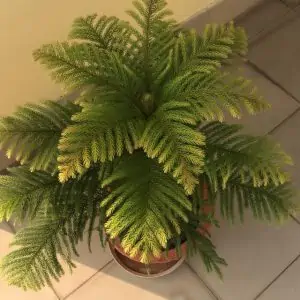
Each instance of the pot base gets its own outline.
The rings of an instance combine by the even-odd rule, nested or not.
[[[176,270],[184,261],[186,257],[181,257],[180,259],[171,262],[161,263],[151,263],[148,265],[135,261],[117,251],[109,241],[110,250],[116,262],[123,267],[126,271],[139,277],[148,278],[155,278],[164,276]]]

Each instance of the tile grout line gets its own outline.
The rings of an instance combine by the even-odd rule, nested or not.
[[[290,215],[291,218],[299,225],[300,225],[300,221],[293,215]]]
[[[296,20],[298,17],[299,12],[298,9],[292,9],[291,7],[287,7],[288,11],[282,16],[283,20],[278,21],[276,24],[272,24],[266,28],[261,31],[257,36],[252,38],[249,43],[249,47],[251,48],[257,44],[259,44],[261,41],[275,33],[281,28]]]
[[[298,256],[285,267],[273,280],[260,292],[259,293],[253,300],[259,300],[259,299],[275,282],[290,268],[300,257],[300,253]]]
[[[285,118],[272,129],[269,132],[268,131],[266,135],[271,135],[277,131],[278,129],[292,118],[300,111],[300,107],[298,107],[298,108]]]
[[[265,72],[259,68],[256,64],[249,60],[245,62],[255,71],[264,77],[284,92],[290,97],[297,103],[300,104],[300,101],[291,93],[286,89],[278,82],[271,77]],[[300,258],[300,254],[290,263],[271,281],[253,300],[258,300],[288,269]],[[295,17],[284,21],[266,31],[265,35],[257,38],[249,45],[251,47],[257,43],[261,38],[265,38],[267,35],[272,34],[288,23],[294,20]],[[266,134],[272,134],[299,112],[300,108],[300,106],[272,129]],[[292,215],[290,217],[300,226],[300,221]],[[292,11],[293,11],[284,1],[280,0],[282,3]],[[285,16],[288,17],[290,13]]]
[[[249,40],[249,49],[255,46],[261,42],[268,37],[275,33],[281,28],[284,26],[288,25],[288,23],[294,21],[296,17],[295,12],[292,10],[290,8],[288,12],[287,12],[281,17],[282,19],[276,23],[270,25],[265,28],[261,29],[258,33]]]
[[[94,274],[84,281],[72,291],[64,297],[60,299],[64,300],[67,299],[75,293],[89,281],[96,276],[103,270],[107,267],[114,262],[114,259],[111,259],[111,260],[107,262],[104,266],[97,270],[98,271],[94,273]]]
[[[296,4],[294,5],[296,6],[290,5],[285,1],[287,0],[278,0],[285,5],[287,7],[292,10],[296,10],[300,4],[300,3]]]
[[[56,296],[58,300],[62,300],[61,299],[59,295],[53,286],[49,286],[49,287],[55,295]]]
[[[215,300],[222,300],[221,297],[216,294],[209,286],[199,275],[189,264],[186,260],[185,263],[185,264],[189,269],[198,279],[204,286],[208,291],[211,296],[215,298]]]
[[[283,0],[279,0],[279,2],[280,2],[284,5],[290,9],[291,7]]]
[[[249,66],[255,71],[267,79],[277,87],[283,91],[297,103],[300,104],[300,100],[298,99],[290,92],[285,88],[278,82],[275,80],[264,71],[261,69],[254,63],[248,59],[247,58],[246,63]]]
[[[282,4],[286,7],[287,7],[286,11],[274,25],[274,21],[270,21],[254,36],[249,40],[249,47],[251,47],[261,40],[262,39],[278,30],[281,26],[283,26],[290,21],[295,19],[295,11],[293,10],[285,4]],[[246,19],[254,15],[263,8],[269,6],[272,2],[273,4],[274,0],[264,0],[255,5],[251,10],[236,17],[234,20],[238,23],[243,21],[243,19]],[[241,26],[243,27],[242,23]],[[281,0],[278,1],[281,2]]]

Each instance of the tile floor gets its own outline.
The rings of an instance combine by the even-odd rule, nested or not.
[[[94,251],[91,255],[84,244],[80,246],[82,255],[77,261],[77,268],[72,276],[66,275],[52,290],[46,289],[39,293],[26,293],[11,287],[0,281],[0,298],[29,300],[42,299],[46,300],[63,299],[75,300],[80,299],[130,299],[161,300],[165,299],[208,300],[284,300],[300,300],[300,223],[295,217],[281,226],[254,222],[249,214],[243,225],[237,224],[231,225],[221,220],[222,225],[220,229],[214,229],[212,235],[220,254],[227,259],[229,266],[224,271],[224,281],[220,281],[216,276],[204,272],[202,264],[198,258],[192,258],[175,273],[159,280],[146,280],[133,277],[121,269],[113,262],[109,252],[103,252],[94,242]],[[296,0],[266,0],[252,11],[238,18],[237,22],[245,26],[250,34],[250,47],[249,60],[243,68],[246,75],[256,83],[265,97],[273,106],[269,113],[256,117],[247,117],[241,122],[247,125],[250,132],[273,135],[293,157],[296,164],[290,169],[296,187],[300,188],[300,144],[297,132],[300,127],[300,59],[298,55],[300,48],[300,9]],[[14,235],[7,224],[0,224],[0,257],[8,251],[8,245]],[[216,15],[204,16],[205,20],[219,22]],[[9,162],[0,159],[0,166],[4,168]]]

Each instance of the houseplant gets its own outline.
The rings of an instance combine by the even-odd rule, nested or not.
[[[281,169],[292,160],[267,137],[254,137],[240,133],[241,126],[223,123],[224,111],[239,119],[245,110],[253,115],[269,107],[258,95],[248,80],[226,73],[222,66],[245,54],[247,49],[247,39],[243,30],[231,23],[227,25],[208,25],[201,37],[193,30],[183,29],[171,18],[164,0],[134,0],[135,10],[128,12],[139,26],[133,26],[114,17],[89,16],[75,20],[68,42],[45,45],[33,53],[34,57],[48,68],[56,81],[62,83],[70,90],[81,90],[81,95],[75,101],[63,102],[47,101],[41,104],[31,104],[19,108],[14,115],[2,118],[0,128],[1,146],[23,166],[10,169],[10,174],[0,177],[0,220],[13,219],[26,225],[16,236],[13,244],[19,246],[5,257],[1,264],[2,273],[9,283],[27,289],[38,289],[60,278],[64,272],[61,260],[72,269],[74,265],[71,258],[72,253],[77,254],[76,246],[87,231],[89,245],[94,230],[99,231],[99,239],[102,244],[106,235],[111,240],[118,238],[124,251],[133,257],[138,256],[142,263],[149,264],[152,258],[162,256],[171,241],[178,243],[185,241],[190,252],[199,252],[207,269],[219,272],[224,260],[219,257],[204,228],[206,223],[215,223],[213,216],[205,211],[206,202],[220,205],[223,217],[233,220],[237,214],[242,221],[245,208],[251,210],[255,218],[268,220],[286,218],[293,207],[287,174]]]

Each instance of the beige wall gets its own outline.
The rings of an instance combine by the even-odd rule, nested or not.
[[[84,15],[96,12],[100,14],[116,15],[122,18],[127,18],[127,15],[123,11],[131,7],[131,0],[0,0],[0,35],[2,43],[0,49],[0,84],[1,90],[0,111],[0,115],[5,115],[10,113],[14,110],[16,106],[27,102],[38,101],[44,99],[55,99],[63,93],[59,86],[52,83],[48,76],[47,71],[42,68],[39,64],[33,62],[32,55],[32,51],[44,43],[65,39],[73,19],[78,16]],[[221,0],[169,0],[170,7],[173,9],[176,18],[180,21],[184,20],[204,9],[213,3]],[[233,0],[246,5],[256,0]]]

